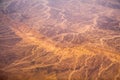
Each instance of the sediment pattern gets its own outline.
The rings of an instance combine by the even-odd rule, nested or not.
[[[120,0],[0,0],[0,80],[120,80]]]

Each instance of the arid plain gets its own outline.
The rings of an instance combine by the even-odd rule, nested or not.
[[[0,80],[120,80],[120,0],[0,0]]]

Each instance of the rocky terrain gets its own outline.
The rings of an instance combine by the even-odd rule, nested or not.
[[[120,80],[120,0],[0,0],[0,80]]]

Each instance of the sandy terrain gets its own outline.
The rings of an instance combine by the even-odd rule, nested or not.
[[[120,0],[0,0],[0,80],[120,80]]]

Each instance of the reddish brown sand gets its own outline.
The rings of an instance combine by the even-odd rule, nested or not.
[[[0,80],[120,80],[120,0],[0,0]]]

